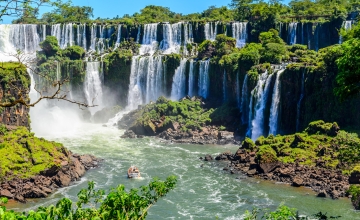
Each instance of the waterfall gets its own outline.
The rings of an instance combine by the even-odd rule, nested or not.
[[[3,62],[10,61],[14,61],[17,59],[13,56],[10,55],[15,55],[17,52],[15,47],[10,42],[10,38],[11,26],[13,25],[9,25],[1,24],[0,27],[0,61]]]
[[[138,105],[149,103],[151,101],[156,101],[158,97],[164,94],[163,89],[163,71],[162,56],[158,56],[156,57],[152,56],[148,56],[144,57],[134,56],[132,60],[128,99],[128,110],[136,109]]]
[[[253,119],[249,118],[249,120],[251,127],[251,140],[255,140],[262,135],[264,135],[264,112],[266,107],[268,95],[270,88],[271,81],[272,75],[268,76],[268,72],[266,71],[265,73],[261,74],[256,86],[251,93],[252,97],[251,98],[255,101],[254,110],[252,110],[252,106],[250,106],[250,112],[254,111],[254,115]],[[252,113],[251,116],[253,115]]]
[[[305,90],[304,86],[305,78],[305,67],[302,73],[301,91],[301,93],[297,104],[297,108],[296,123],[296,131],[299,131],[300,125],[300,117],[301,103],[304,96],[304,92]]]
[[[163,54],[180,53],[180,49],[182,41],[182,30],[181,32],[182,23],[180,22],[171,25],[167,23],[168,24],[163,24],[163,39],[160,44],[160,48],[163,52]]]
[[[269,128],[269,134],[271,134],[276,135],[278,132],[278,123],[280,96],[281,95],[280,92],[280,75],[286,70],[282,69],[280,70],[278,70],[276,74],[276,79],[275,84],[273,90],[272,97],[272,101],[270,111]]]
[[[208,40],[214,41],[216,37],[217,33],[217,27],[219,22],[207,22],[205,25],[204,29],[205,35],[205,39]]]
[[[293,22],[289,24],[288,34],[289,36],[289,44],[292,45],[297,43],[296,41],[296,37],[297,23],[295,22]]]
[[[96,51],[96,38],[97,28],[96,24],[93,24],[91,27],[91,31],[90,46],[90,50],[95,51]]]
[[[122,26],[120,23],[118,26],[117,36],[116,45],[115,43],[115,48],[114,49],[118,48],[121,42],[121,30]]]
[[[342,28],[346,29],[344,30],[346,31],[351,30],[353,21],[351,20],[346,20],[348,21],[343,21]],[[343,41],[342,37],[340,34],[339,40],[339,44],[341,44]]]
[[[153,55],[157,49],[158,45],[157,38],[157,31],[158,23],[153,23],[151,24],[145,24],[144,27],[144,33],[141,47],[140,48],[140,53],[141,55],[148,54]]]
[[[77,45],[82,47],[85,50],[87,50],[86,32],[86,24],[78,24],[77,27]]]
[[[301,23],[301,44],[305,45],[304,44],[304,23]]]
[[[185,77],[186,62],[187,60],[183,58],[180,62],[180,63],[179,67],[175,70],[175,75],[174,73],[173,80],[171,94],[171,99],[176,100],[176,101],[184,97],[185,96],[185,92],[186,76]]]
[[[227,99],[227,93],[226,89],[227,85],[226,78],[226,71],[224,70],[223,76],[223,80],[222,84],[223,88],[223,103],[225,103]]]
[[[240,87],[239,74],[239,70],[236,75],[236,97],[237,105],[240,109],[241,107],[241,102],[240,91]]]
[[[141,27],[139,24],[138,29],[136,41],[138,43],[140,43],[140,37]]]
[[[208,97],[209,81],[209,75],[208,70],[209,72],[209,64],[210,60],[205,60],[207,61],[200,61],[199,77],[198,84],[198,95],[201,96],[206,99]]]
[[[248,112],[249,101],[248,98],[248,74],[246,74],[244,78],[241,95],[241,104],[240,109],[241,107],[242,120],[242,124],[246,124],[249,117]],[[250,104],[250,110],[251,108],[252,104]]]
[[[195,82],[194,75],[194,61],[192,60],[190,60],[189,73],[189,84],[188,95],[191,97],[195,96],[194,95],[194,80]]]
[[[59,46],[60,44],[61,46],[61,24],[55,24],[51,26],[51,36],[55,36],[57,38]]]
[[[247,37],[247,22],[233,22],[232,25],[232,37],[236,39],[236,47],[241,48],[245,46]]]
[[[88,105],[97,105],[97,107],[93,108],[89,108],[89,110],[93,113],[97,112],[96,111],[101,109],[102,105],[102,85],[100,71],[100,62],[87,62],[86,73],[84,83],[84,91],[86,100]]]
[[[26,54],[34,53],[36,50],[40,49],[39,45],[40,41],[40,38],[37,32],[37,25],[29,24],[16,24],[10,26],[9,41],[13,46],[14,48],[23,52]],[[9,51],[4,51],[7,52]]]

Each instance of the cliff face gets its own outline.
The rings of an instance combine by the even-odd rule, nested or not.
[[[26,67],[17,63],[0,63],[0,98],[1,102],[10,102],[16,99],[18,96],[19,91],[22,91],[22,97],[28,97],[28,93],[30,89],[30,78],[27,72]],[[29,108],[23,105],[18,104],[12,107],[0,108],[0,122],[8,126],[21,126],[30,127],[29,112]]]

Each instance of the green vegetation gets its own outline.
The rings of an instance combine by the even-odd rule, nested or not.
[[[341,46],[341,48],[343,51],[343,55],[336,60],[336,65],[337,63],[339,73],[336,77],[337,86],[334,91],[337,96],[343,100],[353,96],[359,95],[360,91],[360,35],[356,34],[357,37],[344,42]],[[358,32],[360,28],[359,24],[354,30]]]
[[[313,219],[317,219],[322,220],[330,218],[331,219],[336,219],[342,217],[340,216],[327,216],[327,213],[324,213],[320,212],[307,217],[303,216],[300,217],[297,210],[295,208],[291,208],[282,204],[280,204],[280,206],[274,211],[270,211],[267,209],[253,209],[251,212],[247,210],[245,214],[244,220],[254,220],[259,219],[259,218],[261,214],[259,213],[263,213],[261,219],[272,220],[285,220],[294,219],[298,220],[303,219],[309,219],[310,216],[312,220]]]
[[[128,193],[125,189],[124,185],[119,185],[113,189],[104,197],[105,193],[104,190],[95,190],[94,187],[95,186],[94,182],[88,182],[88,189],[82,189],[78,194],[78,200],[75,204],[69,198],[64,198],[58,201],[56,205],[51,205],[47,207],[40,207],[35,211],[30,211],[27,213],[17,213],[13,211],[7,211],[5,207],[1,205],[7,202],[7,199],[2,198],[0,201],[0,219],[6,220],[15,219],[26,219],[30,220],[51,219],[73,220],[92,219],[115,219],[145,219],[148,213],[149,208],[157,202],[161,198],[167,195],[175,187],[177,180],[175,176],[170,176],[164,181],[155,178],[151,181],[148,186],[143,186],[139,189],[131,189]]]
[[[338,125],[335,123],[326,123],[322,121],[316,121],[309,124],[309,126],[301,133],[281,136],[281,135],[274,136],[270,135],[266,138],[262,136],[258,138],[255,142],[256,147],[252,147],[256,152],[257,160],[261,163],[269,163],[273,162],[292,163],[299,162],[300,164],[312,166],[321,164],[321,166],[331,169],[341,169],[346,173],[351,172],[359,165],[360,157],[360,140],[356,134],[351,134],[339,129]],[[249,138],[246,142],[250,142]],[[254,144],[246,144],[252,146]]]
[[[33,133],[30,133],[28,129],[24,127],[19,127],[15,130],[7,130],[4,125],[1,126],[0,145],[0,155],[3,157],[0,161],[0,181],[8,180],[14,178],[14,177],[25,178],[31,177],[51,167],[60,167],[61,162],[68,159],[68,153],[62,144],[44,140],[43,138],[36,138]]]
[[[168,100],[161,96],[155,103],[146,105],[140,112],[136,124],[146,126],[149,122],[156,121],[164,121],[163,127],[167,125],[171,122],[176,122],[180,124],[181,130],[185,131],[190,129],[191,130],[199,130],[205,125],[211,122],[210,114],[214,112],[214,109],[204,109],[201,103],[201,100],[197,100],[193,101],[188,99],[183,99],[180,101],[172,101]]]
[[[350,187],[348,191],[347,192],[350,196],[351,194],[351,200],[355,208],[355,209],[359,210],[360,208],[360,185],[350,185]]]
[[[27,72],[25,65],[22,64],[17,62],[0,62],[0,77],[1,81],[0,82],[3,88],[7,89],[10,88],[10,82],[14,85],[16,85],[18,81],[24,88],[29,88],[30,86],[30,78]]]

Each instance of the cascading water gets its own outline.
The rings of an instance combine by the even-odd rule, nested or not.
[[[185,96],[185,92],[186,76],[185,77],[186,62],[187,60],[183,58],[180,62],[180,66],[175,70],[175,75],[174,73],[173,80],[171,94],[171,99],[176,101],[184,97]]]
[[[246,74],[244,78],[241,95],[241,106],[240,106],[242,117],[242,123],[243,125],[247,123],[248,123],[249,114],[248,112],[249,108],[248,91],[248,74]],[[252,105],[253,104],[249,105],[252,106]]]
[[[140,53],[141,55],[148,54],[153,55],[157,49],[158,45],[157,38],[157,31],[158,23],[153,23],[151,24],[145,24],[144,27],[144,33],[142,43],[140,49]]]
[[[138,105],[149,103],[151,101],[156,101],[157,98],[164,94],[163,91],[163,71],[162,56],[148,56],[144,57],[134,56],[132,60],[128,99],[128,104],[127,109],[130,110],[136,109]]]
[[[160,48],[163,52],[162,51],[163,54],[180,53],[180,51],[182,40],[182,33],[181,29],[182,25],[182,22],[178,22],[180,23],[170,24],[163,24],[163,39],[160,44]]]
[[[342,25],[342,28],[346,29],[344,30],[346,31],[351,30],[353,21],[351,20],[346,20],[348,21],[344,21]],[[342,37],[340,34],[339,40],[339,44],[341,44],[343,41]]]
[[[205,35],[205,39],[208,40],[214,41],[216,37],[217,33],[217,31],[218,27],[217,27],[219,22],[207,22],[205,25],[204,29]]]
[[[88,105],[97,105],[97,106],[93,108],[89,108],[89,110],[93,113],[97,112],[96,111],[101,109],[102,105],[102,96],[103,92],[102,89],[102,85],[100,71],[100,62],[87,62],[86,73],[84,83],[84,91],[86,100]]]
[[[276,74],[276,79],[275,84],[273,90],[272,97],[272,101],[270,110],[269,129],[269,134],[273,134],[274,135],[278,134],[278,123],[279,113],[280,93],[280,85],[281,87],[280,80],[279,81],[281,74],[286,70],[282,69],[280,70],[278,70]]]
[[[194,75],[194,60],[190,60],[189,67],[189,84],[188,95],[191,97],[195,96],[194,95],[194,80],[195,82]]]
[[[239,70],[236,75],[236,97],[237,105],[241,110],[241,102],[240,91],[240,87],[239,74]]]
[[[12,55],[15,55],[17,53],[16,49],[10,41],[10,34],[12,26],[13,25],[6,25],[2,24],[1,26],[0,24],[0,60],[1,62],[10,61],[15,61],[16,59],[17,58]]]
[[[227,86],[226,76],[226,72],[224,69],[223,78],[223,83],[222,81],[223,87],[223,102],[224,104],[227,100],[227,90],[226,92]]]
[[[305,81],[305,67],[302,73],[301,91],[301,92],[298,103],[297,102],[297,107],[296,124],[296,131],[299,131],[300,125],[300,117],[301,103],[304,96],[305,89],[304,85]]]
[[[232,25],[232,32],[233,38],[237,39],[236,40],[236,47],[241,48],[245,46],[247,37],[247,22],[233,22]]]
[[[121,33],[122,25],[120,24],[118,25],[117,38],[115,46],[115,49],[118,48],[121,42]]]
[[[86,24],[78,24],[77,27],[77,45],[82,47],[85,50],[87,50],[87,46],[86,33]]]
[[[297,43],[296,41],[297,23],[295,22],[293,22],[289,24],[288,35],[289,40],[289,44],[292,45]]]
[[[198,95],[201,96],[206,99],[208,97],[209,81],[209,64],[210,60],[205,60],[207,61],[200,61],[199,75],[198,86]]]
[[[40,38],[37,32],[37,25],[29,24],[18,24],[14,25],[11,25],[10,28],[9,39],[14,48],[21,51],[26,54],[34,53],[35,51],[39,49]]]
[[[249,127],[251,131],[251,140],[255,140],[262,135],[264,135],[264,112],[266,107],[268,95],[270,88],[271,81],[272,75],[269,76],[267,71],[260,75],[260,76],[256,86],[251,93],[251,99],[250,112],[254,111],[254,114],[249,114],[250,115],[249,119],[249,125],[252,127]],[[254,109],[252,109],[252,102],[255,101]],[[252,115],[255,116],[251,119]]]

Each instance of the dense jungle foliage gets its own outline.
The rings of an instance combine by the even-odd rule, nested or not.
[[[238,0],[232,0],[229,6],[223,6],[219,7],[211,6],[202,12],[185,15],[171,11],[170,8],[160,6],[150,5],[131,15],[126,14],[121,17],[119,15],[113,18],[99,18],[93,19],[93,8],[86,6],[77,6],[73,4],[71,0],[63,2],[61,0],[49,1],[52,6],[53,10],[40,16],[38,11],[28,5],[25,10],[29,11],[22,17],[12,22],[17,23],[55,23],[78,22],[84,23],[87,22],[112,22],[130,24],[139,24],[161,22],[167,21],[172,23],[180,21],[221,21],[225,22],[237,20],[240,21],[251,21],[254,26],[259,26],[260,32],[268,30],[272,25],[279,21],[288,22],[293,20],[300,21],[305,21],[312,20],[321,21],[334,19],[339,17],[346,18],[349,13],[357,13],[360,9],[360,2],[356,0],[340,0],[336,1],[320,0],[310,1],[312,0],[293,0],[287,5],[277,0],[268,1]]]
[[[40,207],[35,211],[30,211],[27,213],[19,213],[7,210],[3,204],[8,202],[6,198],[0,198],[0,220],[11,220],[15,219],[22,220],[33,220],[58,219],[67,220],[96,219],[110,220],[111,219],[145,219],[148,213],[148,209],[175,187],[177,180],[175,176],[170,176],[164,181],[154,178],[147,186],[143,186],[139,189],[132,189],[129,191],[125,190],[124,185],[119,185],[113,189],[105,196],[105,190],[96,190],[94,182],[88,182],[88,189],[82,189],[78,194],[78,201],[75,203],[68,198],[64,198],[58,201],[56,205],[51,205],[47,207]]]

